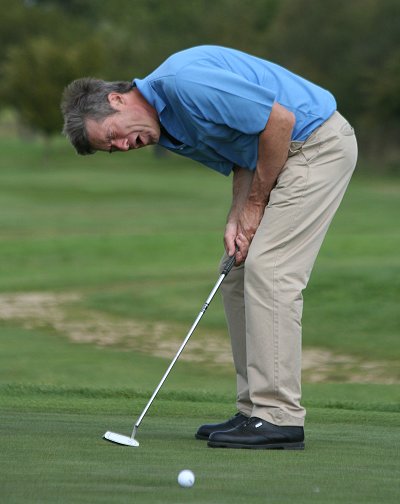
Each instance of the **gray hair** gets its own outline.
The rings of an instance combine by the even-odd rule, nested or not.
[[[64,90],[61,103],[61,108],[64,118],[64,124],[63,133],[70,141],[75,148],[78,154],[85,155],[97,152],[90,144],[88,137],[86,126],[86,119],[92,119],[99,122],[103,120],[107,117],[117,112],[110,104],[108,100],[108,96],[110,92],[127,93],[133,88],[131,82],[121,81],[109,82],[93,78],[82,78],[74,81],[67,86]]]

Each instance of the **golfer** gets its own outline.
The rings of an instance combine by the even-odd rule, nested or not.
[[[157,144],[175,153],[191,158],[233,179],[232,201],[224,234],[225,252],[223,259],[236,253],[236,265],[221,286],[237,378],[237,414],[223,423],[201,425],[196,434],[197,439],[207,439],[210,447],[303,449],[305,410],[301,403],[301,345],[302,291],[306,288],[316,258],[331,221],[342,199],[356,164],[357,146],[353,129],[337,110],[336,102],[331,93],[276,64],[233,49],[215,46],[199,46],[174,54],[147,77],[129,82],[107,82],[90,78],[76,80],[65,89],[62,106],[65,122],[64,131],[80,155],[98,152],[126,151]]]

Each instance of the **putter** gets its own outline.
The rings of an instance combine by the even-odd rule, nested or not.
[[[155,398],[182,352],[202,317],[207,309],[215,294],[225,278],[232,268],[235,262],[235,253],[233,256],[229,257],[224,266],[219,278],[208,297],[188,333],[172,361],[164,375],[153,393],[147,404],[134,425],[131,437],[108,431],[104,434],[103,439],[121,445],[133,447],[138,447],[139,443],[135,438],[138,429],[143,419]]]

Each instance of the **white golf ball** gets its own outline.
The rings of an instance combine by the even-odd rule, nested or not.
[[[181,487],[183,487],[188,488],[193,486],[195,481],[195,477],[194,473],[190,470],[185,469],[181,471],[178,476],[178,482]]]

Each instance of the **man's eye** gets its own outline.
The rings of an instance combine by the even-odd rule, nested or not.
[[[115,147],[112,144],[113,138],[111,135],[108,139],[108,143],[110,144],[109,151],[110,154],[115,151]]]
[[[109,133],[106,139],[107,143],[111,144],[110,145],[109,151],[108,151],[110,154],[116,150],[113,148],[112,141],[113,141],[115,137],[114,133]]]

